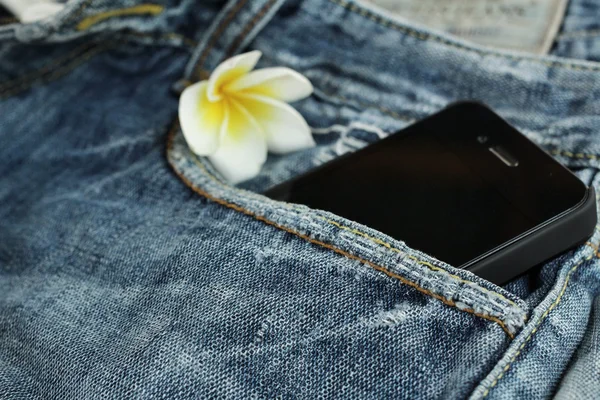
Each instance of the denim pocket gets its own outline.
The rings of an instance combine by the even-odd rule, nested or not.
[[[252,191],[233,187],[220,179],[209,163],[190,152],[180,131],[179,126],[175,125],[170,133],[167,145],[168,160],[179,177],[196,193],[238,212],[242,213],[289,233],[300,239],[343,256],[352,261],[356,261],[420,292],[452,307],[496,323],[511,337],[526,320],[526,307],[523,301],[499,287],[483,280],[466,271],[453,268],[442,262],[411,248],[400,242],[369,228],[324,211],[312,210],[307,207],[274,201]],[[293,157],[308,158],[331,156],[337,144],[327,142],[306,154],[296,154],[285,160],[279,157],[266,167],[276,169],[278,163],[298,162]],[[246,186],[253,189],[262,188],[274,175],[268,170]],[[360,130],[367,136],[374,133],[364,130]]]
[[[510,293],[463,270],[458,270],[381,233],[335,215],[305,207],[276,202],[257,194],[270,187],[344,154],[357,150],[396,131],[442,107],[438,102],[410,102],[407,95],[403,110],[393,110],[340,96],[335,87],[344,86],[343,78],[337,76],[330,80],[327,71],[310,70],[305,72],[316,83],[315,95],[296,106],[312,127],[317,144],[315,148],[282,156],[271,155],[259,175],[235,188],[221,180],[208,162],[197,157],[188,150],[176,126],[173,130],[167,152],[173,168],[193,190],[224,205],[298,234],[304,239],[317,241],[319,245],[332,247],[346,256],[356,257],[367,266],[374,268],[418,290],[430,291],[429,283],[443,281],[442,287],[433,287],[431,294],[452,305],[469,304],[466,308],[472,311],[482,305],[487,310],[489,304],[478,303],[471,298],[466,303],[453,297],[457,291],[446,292],[445,285],[481,285],[486,298],[493,303],[500,297],[512,311],[502,314],[501,321],[518,308],[521,320],[515,326],[521,326],[529,309],[536,306],[554,283],[553,273],[560,269],[561,258],[548,263],[541,279],[533,275],[511,283],[507,288]],[[568,150],[553,150],[551,136],[525,131],[526,134],[559,157]],[[577,164],[567,163],[572,167],[590,167],[597,161],[595,156],[582,157],[572,153]],[[583,180],[591,182],[595,169],[582,169],[578,173]],[[410,265],[404,271],[404,261]],[[575,139],[564,143],[578,143]],[[441,293],[452,293],[449,297]]]

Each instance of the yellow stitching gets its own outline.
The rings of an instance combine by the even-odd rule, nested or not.
[[[600,250],[598,246],[591,244],[593,243],[586,242],[585,245],[586,245],[594,250],[594,254],[599,258],[600,258]],[[597,230],[598,230],[598,227],[594,228]]]
[[[250,216],[258,220],[282,230],[295,235],[309,242],[331,250],[346,257],[363,263],[368,265],[374,269],[400,281],[422,293],[439,300],[445,304],[487,320],[494,322],[499,325],[512,340],[515,336],[510,332],[504,322],[498,318],[483,314],[477,313],[473,308],[458,308],[455,302],[421,287],[416,283],[409,280],[379,265],[367,260],[354,255],[327,243],[319,241],[285,226],[276,223],[262,216],[256,214],[236,204],[228,202],[212,195],[197,187],[176,168],[171,159],[167,155],[167,161],[175,173],[183,182],[187,186],[196,193],[212,201]],[[195,162],[211,180],[229,190],[238,190],[228,186],[221,182],[208,171],[196,156],[192,152],[192,158]],[[176,119],[167,137],[167,141],[166,150],[168,154],[172,147],[175,134],[179,125]]]
[[[163,12],[164,8],[163,6],[154,4],[141,4],[136,6],[125,8],[112,10],[92,15],[85,18],[78,23],[76,28],[79,32],[87,29],[103,20],[121,16],[138,15],[144,14],[157,15]]]
[[[506,54],[503,54],[475,49],[467,46],[456,43],[440,37],[435,36],[431,34],[418,32],[404,26],[398,25],[394,23],[357,6],[353,4],[349,3],[345,0],[328,0],[333,3],[337,4],[372,21],[382,26],[390,28],[423,41],[431,40],[442,44],[448,46],[482,55],[489,55],[516,61],[528,61],[541,64],[550,67],[563,67],[569,69],[580,71],[600,71],[599,67],[587,65],[566,64],[558,61],[549,61]]]
[[[564,283],[558,296],[551,306],[547,309],[536,324],[535,328],[530,333],[523,343],[519,347],[517,352],[513,356],[509,362],[504,368],[502,372],[497,376],[490,386],[490,387],[485,390],[483,394],[483,399],[487,396],[492,388],[493,388],[509,369],[513,363],[520,354],[525,346],[537,331],[541,324],[549,314],[561,301],[566,289],[572,275],[583,263],[592,259],[595,255],[592,253],[591,255],[581,260],[568,272]]]
[[[418,258],[392,246],[391,244],[362,232],[340,224],[335,221],[324,218],[319,216],[319,218],[339,228],[353,233],[362,236],[375,243],[384,246],[390,250],[404,255],[417,263],[425,266],[434,271],[439,271],[447,273],[451,277],[463,283],[470,284],[476,284],[475,282],[464,279],[456,275],[450,273],[446,270],[435,266],[429,262],[421,260]],[[495,296],[502,300],[506,301],[512,305],[518,307],[514,302],[500,294],[486,289],[480,286],[481,290],[487,293]]]
[[[600,156],[592,154],[584,153],[573,153],[568,151],[557,149],[551,151],[551,154],[556,155],[560,155],[572,158],[584,159],[599,160]]]

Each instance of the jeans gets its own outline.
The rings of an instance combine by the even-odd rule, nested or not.
[[[348,152],[356,150],[437,111],[456,100],[483,101],[599,191],[600,142],[600,36],[594,25],[600,16],[600,6],[584,0],[570,1],[562,29],[548,57],[486,48],[394,18],[361,3],[347,0],[240,0],[195,2],[191,0],[74,0],[52,19],[25,25],[10,22],[0,27],[0,399],[160,398],[489,398],[587,398],[600,396],[600,268],[597,233],[586,243],[501,288],[363,225],[326,212],[270,200],[261,191]],[[309,77],[316,93],[294,105],[312,126],[317,147],[284,156],[271,155],[259,176],[236,187],[224,182],[208,161],[190,153],[176,121],[180,85],[203,79],[224,59],[252,48],[264,52],[258,67],[289,66]]]

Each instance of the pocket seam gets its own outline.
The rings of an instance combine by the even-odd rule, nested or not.
[[[390,244],[382,240],[372,237],[369,235],[360,231],[340,224],[335,221],[318,216],[323,220],[339,228],[353,233],[362,236],[375,243],[383,246],[393,251],[404,255],[416,262],[434,271],[442,271],[446,273],[454,279],[462,283],[469,284],[474,284],[474,281],[466,280],[456,275],[450,273],[444,269],[437,267],[430,263],[422,260],[397,248],[394,247]],[[518,306],[513,301],[498,293],[494,292],[482,287],[481,290],[504,301],[505,301],[514,306]]]
[[[244,207],[216,196],[197,186],[180,171],[169,156],[172,148],[179,124],[177,118],[166,135],[166,150],[167,162],[177,177],[190,189],[197,194],[216,203],[241,213],[252,217],[259,221],[294,235],[308,242],[333,251],[350,259],[358,261],[407,285],[426,295],[441,301],[447,305],[481,318],[495,323],[500,326],[510,339],[514,339],[515,334],[504,321],[497,317],[478,312],[462,303],[456,302],[423,287],[416,283],[380,265],[344,250],[333,245],[314,238],[271,220]],[[488,290],[471,281],[460,278],[460,282],[465,283],[470,286],[475,285],[484,292],[493,294],[500,299],[518,308],[515,303],[500,294]],[[206,176],[219,185],[229,189],[230,187],[216,178],[199,162],[194,163],[201,168]],[[456,276],[443,269],[435,267],[451,277]],[[395,249],[403,254],[411,256],[400,250]],[[526,314],[523,319],[523,324],[527,318]]]
[[[550,151],[551,154],[556,155],[567,157],[573,159],[586,159],[593,160],[597,161],[600,160],[600,156],[594,154],[586,153],[574,153],[566,150],[558,149],[554,149]]]
[[[238,34],[229,47],[225,54],[224,60],[231,57],[244,39],[247,35],[256,25],[260,20],[271,8],[275,4],[276,0],[269,0],[250,21],[245,27],[243,31]]]
[[[569,270],[567,274],[558,296],[554,301],[542,315],[535,325],[534,327],[515,353],[511,358],[506,365],[485,390],[481,397],[483,399],[487,397],[491,391],[509,370],[527,344],[528,344],[553,309],[560,304],[561,301],[573,274],[578,270],[581,265],[597,256],[598,256],[596,250],[590,255],[583,258]],[[585,243],[594,250],[593,244],[589,242]]]
[[[202,71],[201,69],[209,54],[212,49],[216,44],[219,37],[225,30],[242,7],[243,7],[247,0],[240,0],[234,8],[230,10],[228,14],[223,19],[220,25],[214,33],[207,39],[207,43],[195,62],[194,63],[193,71],[199,75]]]

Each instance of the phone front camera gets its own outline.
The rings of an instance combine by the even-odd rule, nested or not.
[[[477,141],[481,144],[485,144],[488,140],[488,137],[484,135],[481,135],[477,137]]]

